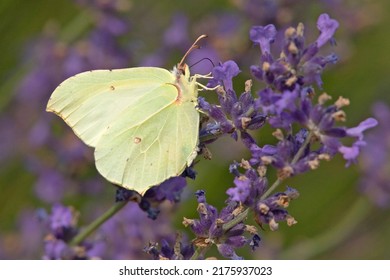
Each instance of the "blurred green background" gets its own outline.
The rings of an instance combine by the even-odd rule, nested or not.
[[[318,170],[286,181],[281,188],[287,184],[299,190],[301,196],[289,206],[289,212],[299,223],[289,228],[283,222],[277,232],[271,232],[267,227],[260,231],[263,243],[254,255],[248,255],[247,249],[239,252],[249,258],[303,258],[326,259],[390,259],[390,216],[388,210],[376,208],[357,191],[360,173],[358,164],[344,169],[344,161],[337,157],[330,162],[322,163]],[[379,99],[389,103],[390,38],[389,34],[390,18],[390,1],[360,1],[361,9],[355,7],[355,21],[348,21],[329,11],[330,15],[340,21],[341,25],[336,35],[338,45],[331,50],[340,56],[341,62],[327,70],[323,76],[324,90],[335,98],[340,95],[351,99],[351,104],[347,109],[347,125],[352,126],[371,115],[371,104]],[[67,0],[46,1],[2,0],[0,4],[0,48],[1,52],[0,67],[0,114],[10,114],[15,105],[15,95],[22,79],[34,65],[33,45],[41,34],[50,30],[69,43],[84,35],[89,29],[94,16],[91,10]],[[134,66],[146,55],[158,50],[163,32],[169,25],[174,14],[180,12],[188,17],[191,37],[195,38],[197,33],[209,33],[201,23],[201,19],[219,18],[221,12],[243,13],[238,7],[242,1],[123,1],[127,6],[126,15],[131,21],[128,39],[124,44],[131,46],[134,54],[128,67]],[[211,161],[201,159],[196,167],[198,178],[191,182],[182,202],[177,209],[175,223],[177,229],[182,230],[181,217],[195,218],[196,201],[191,195],[196,189],[206,189],[209,204],[221,207],[226,198],[225,190],[232,186],[233,175],[228,174],[229,163],[249,156],[242,144],[226,137],[208,147],[214,156]],[[5,242],[11,242],[18,232],[18,217],[22,210],[49,206],[36,198],[32,189],[36,178],[25,167],[25,150],[18,139],[14,139],[15,155],[1,162],[0,175],[0,237]],[[301,1],[286,1],[285,10],[291,9],[290,13],[295,26],[299,21],[311,23],[307,28],[315,33],[315,21],[324,8],[315,1],[308,1],[310,5],[303,5]],[[226,60],[235,50],[245,48],[234,40],[242,39],[244,47],[251,44],[246,37],[250,24],[246,21],[232,38],[220,36],[221,59]],[[64,201],[81,209],[86,202],[90,208],[111,204],[112,193],[107,184],[107,190],[102,191],[99,197],[85,195],[69,197]],[[261,145],[275,141],[269,135],[270,128],[265,128],[258,137]],[[176,63],[183,53],[172,52],[163,67],[170,68]],[[354,1],[345,1],[345,14],[340,11],[339,16],[346,16],[347,10]],[[242,70],[242,81],[249,77],[248,68]],[[255,53],[252,47],[247,55],[254,57]],[[81,217],[81,221],[86,223],[89,219]],[[41,252],[37,252],[35,258],[40,258]],[[27,127],[13,127],[22,130]],[[270,173],[270,183],[274,179]],[[0,131],[3,136],[8,132]]]

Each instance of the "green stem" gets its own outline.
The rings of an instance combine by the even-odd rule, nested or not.
[[[200,248],[197,248],[194,253],[191,257],[190,260],[197,260],[199,256],[200,252]]]
[[[261,196],[260,200],[264,200],[265,199],[279,186],[282,181],[282,179],[278,178],[277,179],[269,189]]]
[[[350,236],[356,229],[367,217],[371,211],[372,207],[366,200],[364,197],[359,197],[346,214],[336,225],[331,227],[331,229],[320,235],[311,239],[292,246],[281,253],[279,257],[281,259],[310,259],[335,247],[340,244]]]
[[[204,256],[205,254],[211,246],[207,246],[207,247],[200,248],[198,247],[195,251],[193,255],[191,256],[190,260],[197,260],[200,255]]]
[[[99,217],[85,228],[85,230],[81,232],[72,239],[69,243],[70,246],[75,246],[79,244],[80,243],[91,234],[105,222],[109,219],[120,210],[128,203],[128,201],[124,201],[122,202],[118,202],[115,204],[102,215]]]
[[[236,225],[243,221],[247,217],[249,212],[249,208],[246,209],[246,210],[239,214],[232,220],[228,222],[222,226],[223,231],[227,231],[234,227]]]

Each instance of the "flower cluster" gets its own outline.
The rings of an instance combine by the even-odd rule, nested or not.
[[[297,198],[300,194],[294,189],[288,186],[285,192],[272,194],[275,188],[285,179],[317,168],[322,160],[329,160],[339,153],[344,157],[347,166],[354,162],[359,154],[361,147],[365,146],[364,131],[377,125],[375,118],[369,118],[352,128],[336,125],[346,120],[346,113],[341,109],[350,103],[348,99],[340,97],[332,104],[327,105],[331,97],[325,93],[320,94],[316,100],[314,82],[320,89],[322,85],[321,75],[326,65],[338,61],[334,54],[320,56],[320,49],[328,42],[334,43],[333,37],[339,23],[324,13],[318,19],[317,24],[320,34],[314,42],[306,46],[303,23],[296,28],[289,27],[285,32],[285,37],[279,57],[275,58],[272,54],[271,45],[276,39],[277,31],[274,25],[254,26],[250,31],[250,39],[261,47],[260,65],[251,66],[251,72],[255,79],[265,83],[265,88],[257,91],[257,97],[253,97],[251,93],[252,81],[247,81],[245,91],[238,98],[235,92],[232,79],[239,74],[240,70],[234,61],[228,61],[215,67],[212,72],[213,78],[208,82],[208,87],[220,86],[217,91],[220,105],[210,104],[200,97],[199,108],[212,120],[203,125],[200,135],[207,141],[213,140],[223,134],[230,134],[234,139],[238,140],[238,131],[241,140],[251,153],[251,158],[231,165],[230,172],[235,175],[234,187],[228,189],[229,203],[234,202],[253,211],[256,221],[259,225],[268,224],[271,230],[277,230],[279,221],[286,221],[289,227],[297,222],[286,210],[290,201]],[[267,123],[275,128],[274,136],[278,142],[274,145],[267,144],[261,147],[247,131],[260,129]],[[270,188],[266,176],[268,168],[275,168],[278,178]],[[189,223],[194,227],[194,231],[198,238],[210,238],[214,233],[196,232],[198,223]],[[351,146],[347,146],[342,143],[343,138],[350,138],[354,140]],[[208,217],[212,211],[204,207]],[[219,250],[223,256],[228,256],[226,252]],[[243,174],[239,172],[240,167],[245,170]],[[207,139],[206,134],[212,134]]]
[[[161,245],[154,243],[150,242],[149,245],[144,248],[145,252],[153,257],[153,259],[160,260],[188,260],[192,258],[195,252],[194,247],[192,243],[187,241],[183,241],[182,235],[178,234],[176,236],[176,240],[172,241],[165,239],[165,238],[161,240]]]
[[[281,193],[276,193],[267,197],[265,197],[266,190],[268,189],[268,181],[266,176],[266,169],[264,166],[256,169],[253,168],[248,161],[242,160],[241,164],[233,163],[230,167],[231,173],[235,175],[234,183],[234,187],[228,189],[226,193],[227,193],[232,201],[236,201],[254,211],[256,223],[260,225],[268,224],[271,230],[278,230],[278,222],[285,221],[290,226],[296,223],[295,219],[290,215],[288,213],[286,209],[288,207],[291,200],[298,198],[299,194],[298,191],[288,186],[286,191]],[[239,171],[240,168],[244,169],[246,173],[242,174]]]
[[[242,141],[250,150],[252,154],[250,164],[262,166],[271,165],[277,169],[281,179],[316,168],[320,160],[324,159],[328,160],[336,154],[340,152],[347,161],[347,165],[355,161],[359,153],[360,147],[365,145],[363,133],[367,129],[377,125],[377,120],[369,118],[353,128],[349,128],[342,126],[336,126],[336,122],[345,121],[346,115],[342,108],[350,103],[348,99],[340,97],[332,104],[326,105],[331,96],[325,93],[320,95],[315,104],[315,91],[312,82],[317,82],[318,86],[322,85],[321,74],[327,63],[335,61],[335,54],[325,57],[317,55],[321,46],[332,40],[334,33],[338,26],[337,21],[324,14],[319,17],[317,25],[321,33],[315,42],[306,47],[304,43],[303,24],[299,24],[297,28],[288,28],[285,33],[285,41],[279,58],[275,59],[271,53],[271,45],[276,36],[276,29],[272,24],[265,27],[256,26],[251,29],[250,36],[253,42],[260,45],[262,52],[260,59],[260,66],[252,66],[251,70],[254,77],[266,83],[266,87],[257,92],[257,98],[253,98],[250,92],[250,86],[246,87],[246,91],[237,98],[233,88],[232,78],[240,72],[237,66],[233,61],[228,61],[214,68],[213,77],[208,86],[220,85],[223,89],[218,91],[221,105],[211,105],[200,98],[199,108],[215,121],[205,126],[205,131],[215,132],[209,127],[218,128],[223,133],[230,133],[237,139],[236,130],[240,131]],[[258,146],[247,130],[261,128],[266,122],[276,129],[274,135],[279,141],[277,145]],[[355,140],[351,146],[344,146],[340,139],[349,137]],[[293,129],[294,125],[298,125],[302,128],[295,133]],[[313,143],[319,143],[319,147],[315,149],[310,148]]]
[[[200,97],[199,100],[199,109],[206,114],[216,122],[207,123],[200,132],[200,139],[204,138],[203,142],[209,142],[210,140],[206,135],[211,135],[211,141],[215,137],[228,133],[236,140],[238,139],[238,132],[244,132],[247,130],[255,130],[263,126],[267,117],[259,111],[251,94],[251,84],[249,81],[246,86],[246,91],[238,98],[233,88],[232,78],[237,75],[238,75],[239,71],[237,64],[233,61],[228,61],[216,67],[215,66],[212,72],[213,77],[206,86],[213,88],[220,85],[224,86],[216,88],[220,105],[212,104],[208,103],[204,98]]]
[[[222,209],[219,213],[216,208],[206,202],[205,191],[197,191],[196,193],[198,204],[197,211],[199,215],[199,219],[192,219],[184,218],[183,224],[190,227],[193,232],[196,236],[196,239],[192,242],[195,246],[201,249],[207,248],[213,245],[217,247],[220,254],[224,257],[234,259],[242,259],[235,253],[235,249],[248,245],[253,249],[258,247],[260,239],[254,226],[247,225],[242,221],[234,222],[234,219],[241,215],[244,209],[237,201],[227,201],[227,206]],[[250,233],[251,237],[245,237],[244,233]]]

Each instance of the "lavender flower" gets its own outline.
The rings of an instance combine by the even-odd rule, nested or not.
[[[336,30],[339,26],[339,24],[336,20],[332,19],[326,14],[322,14],[318,19],[317,23],[317,27],[321,33],[319,37],[316,41],[317,47],[320,48],[326,43],[333,38],[333,36]]]
[[[254,130],[263,126],[267,117],[258,111],[258,107],[250,92],[251,88],[251,81],[248,81],[245,88],[247,90],[238,97],[232,87],[232,78],[237,75],[240,71],[237,65],[234,61],[228,61],[216,67],[213,70],[214,77],[210,81],[208,86],[214,87],[219,85],[224,86],[217,89],[218,98],[221,106],[210,104],[203,98],[199,97],[199,106],[202,111],[210,116],[217,123],[206,125],[204,129],[200,131],[201,139],[205,131],[210,131],[210,134],[222,134],[227,133],[237,140],[238,136],[238,132],[241,132],[241,136],[248,130]],[[213,130],[217,130],[217,132],[213,132]]]
[[[278,230],[278,221],[286,221],[288,226],[291,226],[297,223],[295,219],[290,215],[288,213],[285,208],[289,206],[290,201],[297,198],[299,194],[295,189],[288,187],[286,191],[282,193],[277,193],[263,200],[259,200],[257,203],[255,209],[256,219],[260,225],[264,223],[269,225],[271,230]]]
[[[251,72],[257,78],[263,81],[271,87],[275,87],[278,91],[293,90],[297,85],[303,86],[315,81],[320,88],[322,85],[321,74],[325,66],[330,63],[336,63],[337,57],[333,54],[325,57],[317,56],[319,50],[334,34],[338,26],[337,22],[326,14],[322,14],[319,18],[318,23],[318,27],[322,33],[316,42],[306,47],[304,43],[304,28],[303,24],[299,24],[297,28],[288,28],[285,32],[285,40],[281,56],[275,60],[270,53],[270,44],[274,41],[276,33],[274,25],[267,25],[266,27],[258,26],[251,27],[250,35],[253,42],[261,45],[262,53],[259,66],[255,65],[251,66]]]
[[[233,61],[228,61],[226,62],[213,68],[212,73],[212,78],[207,85],[209,87],[215,87],[218,85],[222,85],[226,91],[231,91],[233,90],[232,83],[232,79],[240,73],[240,71],[237,64]]]
[[[274,41],[277,34],[277,32],[275,26],[271,24],[268,25],[264,27],[262,26],[254,26],[250,31],[250,40],[260,45],[261,50],[263,54],[263,55],[270,54],[270,46]]]
[[[258,224],[268,224],[272,230],[277,230],[279,221],[286,221],[289,226],[297,222],[285,209],[290,201],[298,197],[298,191],[289,187],[282,193],[270,194],[266,176],[267,168],[272,167],[277,170],[277,183],[289,177],[318,168],[320,160],[329,160],[338,153],[342,154],[347,161],[347,166],[356,160],[361,147],[365,145],[363,132],[377,125],[376,119],[369,118],[353,128],[347,128],[343,126],[336,126],[337,122],[345,121],[346,115],[342,108],[350,104],[349,100],[341,97],[333,104],[325,105],[332,98],[326,94],[319,95],[317,103],[313,103],[315,92],[312,83],[322,84],[320,76],[326,64],[336,60],[334,55],[323,57],[317,56],[320,47],[330,40],[339,24],[324,13],[317,21],[321,34],[317,41],[306,47],[302,23],[296,29],[288,28],[285,33],[285,41],[280,58],[274,58],[271,53],[271,47],[276,35],[276,28],[271,25],[265,27],[256,26],[251,29],[250,36],[251,40],[260,46],[262,53],[260,59],[261,66],[251,66],[252,74],[266,83],[267,87],[259,91],[257,99],[251,96],[251,82],[247,82],[245,92],[238,98],[233,89],[232,78],[239,73],[236,63],[229,61],[213,68],[214,77],[207,86],[220,86],[217,90],[220,106],[210,104],[200,97],[199,106],[213,121],[205,125],[202,131],[215,135],[229,133],[236,139],[239,131],[243,143],[251,151],[251,158],[247,161],[243,160],[240,164],[234,163],[229,170],[235,175],[234,186],[226,191],[230,199],[253,210]],[[278,129],[273,134],[278,141],[276,145],[259,146],[247,130],[252,129],[261,129],[265,122]],[[210,227],[217,216],[216,210],[206,204],[204,211],[208,220],[201,219],[198,223],[189,223],[197,236],[209,236]],[[344,146],[341,140],[348,137],[356,140],[351,147]],[[229,250],[224,243],[220,247],[224,256],[228,255]],[[296,133],[292,127],[297,125],[301,127]],[[242,174],[239,170],[239,166],[246,171]],[[318,143],[317,148],[312,148],[313,143]],[[205,227],[209,230],[206,234]]]
[[[266,167],[261,165],[254,169],[249,162],[243,160],[241,164],[235,163],[230,168],[236,176],[234,180],[234,187],[228,189],[226,193],[229,195],[230,199],[248,207],[254,211],[256,222],[261,225],[264,224],[268,224],[272,230],[276,230],[278,227],[278,222],[285,220],[289,226],[290,226],[296,223],[294,218],[289,214],[285,208],[289,207],[289,202],[299,196],[298,192],[289,186],[284,193],[277,193],[263,200],[263,196],[268,187],[268,181],[265,176],[266,172]],[[240,167],[244,169],[246,173],[240,174],[239,170]]]
[[[216,245],[219,252],[223,257],[234,259],[243,259],[235,253],[235,249],[242,247],[245,245],[249,244],[253,247],[255,243],[252,238],[248,238],[243,235],[246,231],[253,235],[257,235],[256,230],[253,226],[249,226],[241,222],[225,230],[224,227],[244,210],[237,202],[233,201],[227,202],[227,206],[218,213],[217,209],[206,202],[205,193],[204,191],[197,191],[196,194],[198,202],[198,206],[197,210],[199,214],[199,219],[192,219],[184,218],[183,224],[190,227],[193,233],[197,236],[193,244],[199,248],[206,248],[213,245]],[[258,235],[254,240],[259,240]]]
[[[291,161],[302,144],[302,141],[296,141],[299,139],[305,140],[309,131],[321,144],[323,146],[315,151],[306,151],[296,164],[296,167],[292,166],[292,175],[318,167],[317,162],[322,159],[328,160],[338,152],[342,154],[347,161],[347,165],[354,161],[359,153],[359,147],[364,145],[363,135],[363,131],[376,125],[377,121],[371,117],[355,128],[335,127],[336,121],[345,121],[345,114],[340,108],[350,103],[348,100],[340,97],[335,103],[329,106],[325,106],[325,99],[331,98],[326,95],[320,95],[318,105],[313,105],[311,96],[305,94],[306,90],[305,88],[282,106],[276,109],[274,105],[268,105],[269,100],[273,100],[274,104],[278,104],[282,97],[274,92],[264,96],[264,91],[260,92],[260,106],[270,114],[269,118],[269,122],[272,126],[280,128],[289,129],[293,123],[299,123],[307,128],[294,136],[289,136],[277,145],[279,152],[262,159],[272,164],[279,169],[286,165],[288,161]],[[252,161],[256,161],[260,162],[262,157],[265,156],[254,143],[250,149],[255,153]],[[344,147],[340,140],[347,137],[357,138],[352,148]]]
[[[257,170],[252,168],[249,162],[242,160],[241,164],[235,163],[233,165],[235,170],[235,176],[234,183],[235,187],[229,188],[226,193],[229,195],[231,200],[239,202],[249,207],[254,207],[257,201],[265,192],[268,186],[268,180],[265,176],[265,171],[260,168]],[[246,172],[242,175],[238,170],[239,167],[243,168]],[[232,170],[232,164],[231,167]]]
[[[280,136],[279,143],[274,154],[264,155],[256,144],[252,143],[250,148],[253,154],[252,163],[271,164],[278,169],[280,179],[318,167],[319,159],[329,159],[337,153],[341,153],[347,161],[347,166],[355,161],[361,147],[365,145],[362,132],[367,129],[373,127],[377,124],[375,119],[370,118],[363,122],[355,128],[336,127],[336,122],[345,120],[345,113],[340,109],[344,106],[349,105],[349,100],[341,97],[332,105],[326,106],[325,104],[331,97],[326,94],[319,95],[318,104],[313,104],[314,89],[309,83],[316,82],[318,86],[322,85],[320,76],[324,67],[330,62],[335,62],[335,55],[324,57],[317,56],[320,47],[332,38],[339,24],[326,14],[321,14],[318,20],[318,24],[321,34],[316,42],[305,48],[302,23],[296,28],[288,28],[285,33],[285,41],[281,57],[277,59],[273,58],[269,51],[269,45],[265,46],[266,52],[264,51],[260,58],[261,66],[251,66],[252,74],[257,78],[265,82],[269,86],[258,92],[259,98],[255,100],[255,107],[267,115],[269,123],[274,127],[286,130],[288,134],[287,137]],[[296,139],[307,139],[309,143],[318,139],[322,146],[315,151],[310,151],[309,147],[297,158],[292,162],[303,142]],[[257,35],[251,37],[255,43],[267,41],[272,43],[272,36],[267,32],[255,32],[263,27],[255,27],[251,30]],[[292,125],[296,123],[302,125],[306,129],[302,135],[298,133],[294,136],[291,132]],[[357,138],[352,147],[345,147],[340,140],[346,137]]]
[[[158,243],[151,243],[143,249],[145,252],[153,256],[153,259],[160,260],[186,260],[191,259],[195,252],[193,244],[188,242],[184,240],[180,234],[177,234],[174,242],[164,239],[162,239],[160,247]]]

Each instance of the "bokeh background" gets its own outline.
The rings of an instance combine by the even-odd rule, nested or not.
[[[304,23],[309,42],[314,41],[318,33],[315,27],[316,18],[324,11],[341,23],[336,35],[337,47],[328,48],[340,56],[339,63],[327,69],[323,77],[325,91],[336,99],[339,94],[352,100],[347,109],[347,125],[353,126],[375,113],[373,107],[378,101],[390,105],[390,32],[390,2],[385,0],[325,0],[321,1],[281,0],[180,1],[126,0],[68,0],[44,1],[2,0],[0,4],[0,235],[0,259],[40,259],[44,254],[43,241],[48,229],[38,220],[43,208],[49,213],[53,204],[60,203],[72,207],[79,212],[79,226],[86,225],[113,204],[114,190],[95,170],[92,150],[81,143],[58,117],[45,112],[46,103],[51,93],[62,80],[79,72],[93,69],[122,68],[144,65],[172,68],[197,36],[204,33],[209,35],[202,48],[189,58],[189,65],[206,57],[216,62],[234,59],[243,71],[235,83],[237,92],[249,76],[249,66],[258,62],[259,52],[248,39],[249,26],[274,23],[280,31],[291,24]],[[262,258],[267,259],[390,259],[390,221],[388,196],[390,192],[390,138],[386,116],[378,127],[371,138],[375,151],[368,148],[358,164],[344,169],[345,162],[339,157],[321,165],[318,170],[290,179],[285,183],[299,190],[301,196],[290,204],[289,211],[298,221],[292,228],[282,223],[278,231],[261,230],[262,244],[253,254],[246,247],[238,253],[250,259]],[[107,241],[103,258],[146,258],[141,249],[150,240],[158,241],[159,235],[174,234],[176,230],[186,231],[181,224],[183,216],[196,219],[196,201],[193,193],[198,189],[206,190],[208,202],[220,208],[226,198],[225,191],[232,186],[233,177],[228,171],[229,164],[249,156],[244,146],[226,136],[208,147],[214,157],[210,161],[201,159],[196,168],[198,175],[195,181],[191,181],[183,194],[181,202],[175,206],[167,205],[156,222],[149,220],[145,213],[130,205],[102,228],[95,238]],[[276,141],[270,135],[271,129],[266,127],[256,136],[262,145]],[[192,68],[193,72],[207,73],[213,66],[207,61],[203,61]]]

